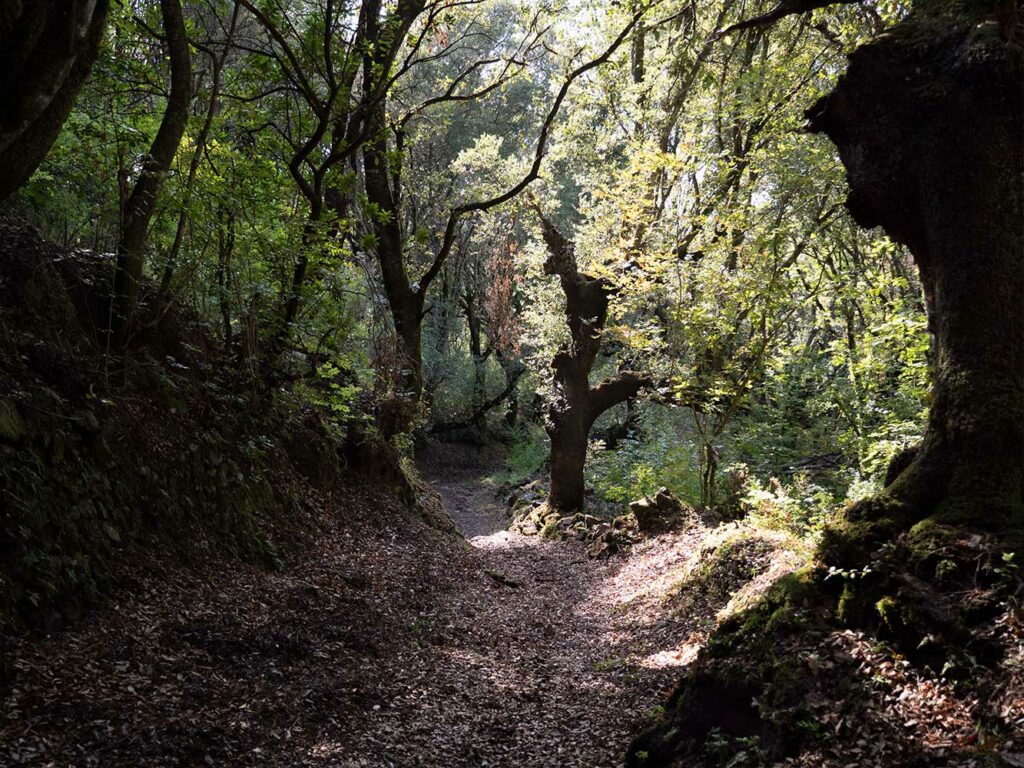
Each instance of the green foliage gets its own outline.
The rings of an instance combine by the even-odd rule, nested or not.
[[[338,427],[344,429],[356,422],[365,422],[368,417],[363,406],[362,400],[365,390],[360,381],[371,374],[365,370],[360,377],[351,367],[341,365],[338,361],[324,363],[317,368],[313,379],[307,384],[296,388],[296,392],[303,400],[327,409],[332,415],[335,423]]]
[[[705,742],[705,752],[715,765],[724,768],[740,768],[744,766],[755,766],[759,764],[760,752],[759,746],[760,740],[755,736],[742,737],[729,735],[718,729],[712,729]]]
[[[796,474],[788,485],[773,477],[764,485],[754,477],[749,478],[741,500],[742,508],[756,524],[768,528],[782,531],[799,537],[820,533],[837,506],[837,500],[829,490],[812,482],[806,474]]]
[[[610,502],[624,504],[655,492],[661,487],[667,487],[682,500],[690,504],[699,504],[699,478],[692,448],[674,442],[667,435],[645,440],[624,440],[615,450],[605,450],[600,443],[591,443],[588,477],[598,495]]]
[[[505,457],[505,475],[503,479],[513,483],[521,482],[535,474],[541,467],[548,457],[548,448],[546,436],[541,428],[530,425],[519,425],[511,431],[508,442],[508,447]]]
[[[673,23],[644,30],[643,68],[625,48],[571,89],[551,133],[541,179],[524,196],[461,223],[450,256],[423,302],[422,363],[430,413],[417,412],[416,424],[456,422],[502,390],[515,364],[529,371],[515,388],[507,476],[521,480],[538,471],[547,455],[544,412],[554,400],[549,362],[566,337],[563,290],[543,270],[545,251],[530,204],[537,203],[574,242],[579,266],[617,286],[593,382],[624,368],[647,371],[661,383],[660,404],[639,405],[640,423],[612,449],[593,439],[586,478],[604,501],[620,505],[665,486],[688,503],[759,516],[769,525],[800,533],[817,531],[827,509],[877,490],[890,457],[922,436],[932,360],[919,282],[908,254],[876,232],[863,232],[843,213],[843,171],[830,143],[801,133],[803,110],[831,86],[851,46],[871,30],[864,17],[844,7],[817,11],[836,36],[827,46],[805,23],[789,18],[758,34],[734,34],[708,47],[708,38],[738,10],[714,0],[689,8],[671,0],[662,10]],[[350,138],[335,134],[359,88],[340,95],[338,120],[317,131],[332,80],[321,64],[334,61],[333,82],[361,82],[362,57],[348,55],[352,31],[339,17],[330,36],[324,14],[290,1],[261,6],[296,57],[266,55],[283,44],[241,9],[246,45],[226,39],[231,3],[190,16],[198,83],[192,120],[161,194],[149,241],[148,277],[167,278],[167,299],[204,319],[256,381],[267,367],[258,357],[277,342],[297,263],[307,264],[286,354],[269,367],[287,372],[297,401],[326,409],[340,431],[395,402],[409,363],[397,338],[379,261],[381,223],[398,225],[403,269],[414,291],[433,260],[453,206],[506,189],[529,165],[543,115],[565,74],[564,51],[600,47],[619,34],[628,9],[617,6],[575,16],[525,0],[495,0],[473,10],[456,5],[412,20],[404,47],[420,57],[412,68],[396,64],[384,96],[383,158],[400,204],[389,208],[368,193],[363,165],[348,158],[324,161]],[[98,64],[51,155],[15,201],[51,238],[108,253],[117,247],[121,201],[160,122],[167,74],[160,41],[146,29],[159,27],[158,8],[118,5]],[[211,91],[212,55],[229,47],[218,96]],[[897,18],[906,9],[895,1],[878,8],[885,19]],[[505,413],[503,403],[480,422],[493,428]],[[296,163],[296,150],[310,140],[316,151]],[[540,35],[527,56],[518,46],[536,32]],[[371,76],[384,76],[382,62],[369,61]],[[744,465],[742,481],[727,468]]]

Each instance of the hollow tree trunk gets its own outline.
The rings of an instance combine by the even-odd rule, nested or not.
[[[5,200],[29,179],[56,139],[94,63],[104,29],[109,4],[108,0],[32,0],[26,3],[15,0],[0,0],[0,201]]]
[[[179,0],[160,0],[166,47],[170,62],[170,93],[161,123],[148,154],[143,160],[141,173],[124,207],[121,224],[121,234],[114,281],[114,295],[113,328],[120,344],[124,343],[139,298],[149,224],[156,206],[156,200],[187,126],[192,92],[192,71],[185,21]]]
[[[1019,47],[1002,40],[992,4],[965,4],[951,10],[949,3],[917,2],[912,15],[886,35],[856,51],[836,89],[808,112],[811,130],[824,133],[836,144],[848,173],[850,192],[847,205],[856,221],[864,227],[882,226],[891,237],[909,247],[920,271],[937,346],[936,380],[926,433],[916,456],[880,496],[852,512],[868,520],[885,518],[902,527],[926,519],[995,528],[1024,525],[1024,127],[1024,58]]]

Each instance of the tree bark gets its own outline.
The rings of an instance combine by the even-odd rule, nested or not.
[[[184,186],[184,191],[174,238],[168,253],[158,293],[158,303],[165,305],[170,301],[170,288],[177,262],[178,255],[183,244],[190,213],[189,208],[194,191],[195,181],[219,107],[223,71],[233,45],[233,40],[239,16],[240,6],[236,4],[233,9],[229,25],[219,54],[211,55],[211,82],[204,122],[195,140],[193,154]]]
[[[412,422],[423,395],[422,331],[423,309],[426,285],[414,286],[410,280],[406,265],[401,220],[402,212],[398,184],[389,171],[385,101],[382,96],[370,112],[368,121],[372,138],[363,147],[363,167],[367,198],[382,212],[373,217],[372,225],[376,241],[374,249],[393,321],[402,361],[402,370],[398,384],[399,396],[407,405],[396,410],[396,416],[386,431],[389,437],[407,429]]]
[[[322,217],[323,209],[318,198],[309,200],[310,210],[303,228],[300,250],[293,269],[291,282],[287,289],[279,328],[271,345],[272,357],[276,356],[283,344],[289,339],[301,305],[304,284],[309,264],[310,253],[320,244],[322,235],[320,222]]]
[[[233,348],[233,332],[231,318],[230,285],[231,260],[235,244],[235,216],[233,211],[227,211],[218,232],[218,260],[215,275],[217,287],[217,299],[222,321],[225,349],[229,354]]]
[[[590,427],[583,408],[562,411],[548,426],[548,433],[551,441],[550,458],[550,483],[548,503],[552,509],[566,514],[583,509],[585,498],[585,463]]]
[[[549,506],[555,511],[569,513],[583,509],[585,498],[584,468],[590,431],[595,420],[608,409],[635,396],[652,383],[650,377],[626,370],[606,379],[596,386],[591,386],[589,379],[600,349],[610,301],[615,288],[605,279],[578,272],[573,244],[538,210],[549,255],[544,265],[545,274],[559,276],[566,299],[566,320],[572,340],[557,352],[553,359],[555,394],[549,406],[546,428],[551,441]]]
[[[1005,22],[997,22],[995,3],[972,0],[915,0],[910,16],[852,54],[848,70],[835,89],[808,112],[811,130],[824,133],[836,144],[849,175],[848,209],[862,227],[881,226],[895,240],[908,246],[920,271],[937,351],[934,396],[922,445],[896,456],[882,494],[852,507],[826,531],[816,557],[820,564],[858,571],[857,578],[826,580],[823,567],[780,580],[759,605],[724,625],[709,648],[729,650],[702,654],[669,702],[665,719],[632,742],[626,766],[678,766],[703,746],[713,729],[759,736],[767,758],[808,742],[806,734],[783,718],[768,718],[745,703],[778,699],[793,681],[776,651],[808,628],[807,617],[832,615],[836,624],[878,628],[881,598],[907,594],[909,637],[898,639],[901,652],[942,653],[948,639],[961,644],[956,611],[937,617],[930,609],[916,610],[931,596],[949,607],[962,592],[937,574],[934,544],[927,541],[934,521],[1002,531],[996,547],[1013,549],[1024,526],[1024,245],[1024,61]],[[821,1],[783,0],[775,11],[732,28],[758,26]],[[879,545],[905,533],[909,541],[897,543],[896,557],[877,557]],[[964,587],[985,568],[980,559],[965,566]],[[786,709],[799,712],[808,704],[797,688]],[[924,554],[910,543],[923,533]],[[926,579],[942,581],[941,591],[929,589]],[[975,630],[966,636],[972,645],[981,639]],[[737,657],[749,663],[738,675]],[[833,592],[840,581],[843,598]]]
[[[112,315],[113,329],[120,345],[124,343],[139,298],[149,224],[155,209],[157,199],[187,126],[192,92],[192,73],[188,39],[180,0],[160,0],[167,52],[170,62],[170,92],[162,120],[149,152],[143,161],[141,173],[124,207],[122,215],[121,232],[114,282],[114,307]]]
[[[108,0],[34,0],[27,2],[0,0],[0,201],[5,200],[30,178],[56,139],[94,63],[103,34],[109,4]]]
[[[1019,47],[1003,39],[991,4],[968,2],[957,5],[932,1],[915,3],[913,14],[885,35],[853,52],[847,72],[833,92],[808,111],[811,131],[824,133],[836,144],[848,173],[850,191],[847,205],[856,222],[865,227],[882,226],[893,239],[909,246],[921,274],[937,349],[936,379],[925,437],[916,456],[880,496],[852,511],[853,518],[886,518],[901,526],[927,519],[999,529],[1024,524],[1024,164],[1024,58]]]
[[[483,408],[486,399],[486,368],[487,360],[494,350],[494,340],[492,339],[485,349],[483,342],[483,319],[477,307],[477,295],[472,288],[466,287],[463,298],[463,306],[469,337],[469,349],[473,367],[473,378],[470,411],[474,416],[473,426],[478,426],[490,408]]]

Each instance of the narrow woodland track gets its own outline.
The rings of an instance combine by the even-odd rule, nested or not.
[[[674,534],[643,544],[629,560],[589,561],[580,544],[548,542],[507,532],[502,508],[482,482],[484,467],[458,465],[459,456],[447,452],[447,463],[426,464],[424,472],[471,543],[394,512],[383,513],[371,488],[343,500],[349,508],[366,508],[368,516],[329,515],[336,523],[300,562],[276,574],[228,563],[201,578],[180,571],[139,584],[129,597],[98,611],[70,631],[41,643],[19,639],[6,652],[15,682],[7,689],[0,729],[0,765],[172,766],[219,765],[379,767],[536,766],[617,766],[629,738],[674,679],[712,616],[669,618],[659,595],[664,580],[690,555],[697,532]]]
[[[273,573],[227,560],[200,571],[166,562],[147,578],[126,578],[118,597],[64,633],[45,640],[15,638],[0,649],[0,766],[132,766],[313,766],[320,768],[604,768],[618,765],[630,738],[690,662],[734,593],[758,594],[794,561],[777,548],[778,535],[764,532],[723,547],[717,560],[704,556],[715,537],[737,532],[726,525],[710,533],[694,518],[679,530],[638,542],[623,556],[595,562],[579,542],[553,542],[507,532],[503,510],[484,480],[490,467],[466,448],[429,452],[421,470],[469,541],[399,509],[375,488],[356,486],[323,502],[322,532],[287,569]],[[801,768],[849,766],[981,768],[971,744],[981,704],[885,655],[868,636],[839,631],[804,641],[789,653],[812,659],[807,681],[821,723],[849,722],[834,742],[783,763]],[[1019,711],[1019,672],[1008,672],[1002,705]],[[848,692],[840,702],[831,699],[837,677],[846,681]]]
[[[468,460],[453,466],[447,451],[448,462],[426,468],[448,511],[473,547],[495,585],[482,591],[475,586],[460,593],[439,618],[450,628],[453,646],[412,650],[402,661],[403,675],[416,692],[397,698],[401,703],[380,729],[365,736],[383,747],[389,733],[405,733],[406,742],[394,755],[393,765],[542,766],[610,766],[619,764],[626,742],[678,671],[665,664],[638,664],[649,650],[642,641],[646,617],[634,614],[627,620],[622,609],[649,575],[623,568],[623,561],[593,561],[576,544],[551,542],[507,531],[507,514],[488,487],[481,483],[481,469]],[[451,748],[443,759],[428,756],[439,744]]]

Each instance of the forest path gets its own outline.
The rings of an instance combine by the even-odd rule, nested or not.
[[[504,510],[484,480],[491,468],[477,450],[445,445],[421,465],[424,478],[439,492],[471,544],[400,509],[373,485],[357,485],[322,500],[324,519],[318,533],[282,570],[270,571],[232,559],[199,561],[194,569],[167,562],[150,576],[126,577],[122,590],[71,629],[43,640],[12,637],[0,653],[0,766],[258,766],[262,768],[609,768],[620,765],[626,744],[677,677],[713,622],[714,610],[674,612],[665,598],[695,548],[700,530],[683,530],[637,543],[624,558],[589,560],[581,542],[552,542],[507,532]]]
[[[446,445],[428,449],[420,468],[494,582],[485,588],[470,582],[451,596],[443,614],[454,642],[451,647],[430,648],[403,660],[401,675],[414,683],[419,706],[409,697],[398,696],[390,718],[366,736],[368,744],[393,742],[388,733],[403,733],[401,749],[392,751],[395,766],[576,766],[586,768],[620,765],[624,748],[693,652],[685,619],[671,619],[659,597],[669,573],[691,554],[696,532],[666,537],[629,559],[591,560],[577,542],[553,542],[508,531],[507,511],[484,480],[493,468],[485,455],[468,446]]]

